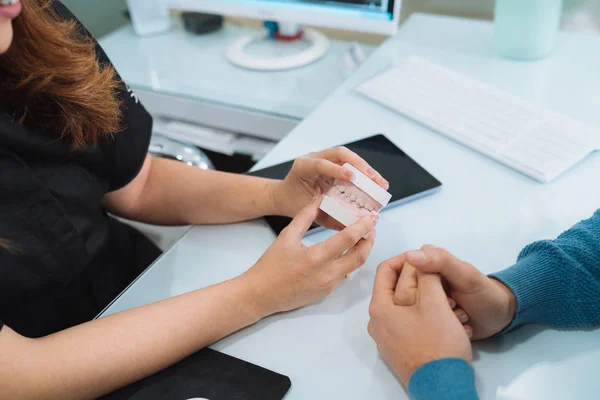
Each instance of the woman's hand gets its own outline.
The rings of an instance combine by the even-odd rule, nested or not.
[[[349,274],[364,264],[372,249],[375,238],[374,227],[378,218],[371,216],[365,217],[353,225],[336,234],[326,241],[308,248],[301,243],[302,238],[316,218],[321,199],[317,196],[308,206],[303,209],[281,234],[255,265],[240,277],[256,289],[255,299],[261,316],[292,310],[315,301],[330,294],[345,278]],[[362,238],[369,234],[367,239]]]
[[[274,192],[273,201],[279,214],[293,217],[310,202],[312,198],[321,194],[328,190],[336,179],[348,181],[352,178],[352,172],[346,169],[342,165],[347,162],[372,179],[380,186],[386,190],[389,188],[389,183],[365,161],[355,153],[344,147],[339,147],[308,155],[297,159],[288,175],[277,187]],[[324,213],[319,211],[315,221],[326,228],[337,229],[343,229],[342,225]]]
[[[378,349],[404,384],[407,386],[412,373],[425,364],[436,359],[449,358],[462,358],[471,364],[472,358],[471,345],[465,329],[456,317],[443,288],[441,275],[435,274],[427,274],[420,272],[413,274],[409,264],[405,264],[404,256],[398,256],[381,264],[377,271],[370,310],[369,333],[377,344]],[[400,278],[403,273],[410,272],[405,278]]]

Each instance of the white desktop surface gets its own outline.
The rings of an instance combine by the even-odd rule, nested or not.
[[[165,33],[143,38],[136,35],[131,26],[125,26],[103,37],[100,42],[124,80],[133,88],[227,106],[300,121],[328,97],[348,76],[342,57],[351,47],[351,42],[330,39],[330,49],[324,58],[309,66],[287,71],[269,72],[246,70],[232,65],[225,57],[225,51],[231,42],[241,35],[258,32],[256,30],[226,23],[221,31],[203,35],[194,35],[186,32],[180,23],[175,22],[173,28]],[[300,42],[283,42],[266,41],[249,48],[252,53],[269,55],[295,53],[307,44]],[[375,46],[360,44],[367,56],[374,51]]]
[[[511,266],[521,248],[533,241],[553,237],[600,208],[600,157],[594,154],[551,184],[542,185],[362,97],[353,90],[357,85],[403,57],[415,54],[528,98],[599,127],[598,99],[600,92],[600,38],[563,33],[554,56],[544,61],[529,64],[506,61],[495,56],[492,47],[492,27],[490,23],[415,14],[404,24],[397,38],[387,41],[343,86],[285,139],[259,164],[259,168],[317,150],[382,132],[444,183],[439,194],[382,212],[376,245],[366,265],[340,286],[328,299],[293,312],[270,317],[215,344],[213,348],[290,376],[293,386],[285,399],[404,399],[405,391],[377,353],[376,347],[367,333],[368,309],[375,270],[381,260],[429,242],[443,247],[488,273]],[[600,392],[600,330],[559,331],[530,326],[474,346],[478,389],[482,399],[595,399]],[[257,221],[227,226],[195,227],[168,252],[106,311],[112,313],[210,285],[240,274],[260,257],[275,237],[263,221]],[[323,232],[305,238],[307,245],[323,240],[329,233]]]

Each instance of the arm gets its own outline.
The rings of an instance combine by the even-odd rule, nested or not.
[[[237,278],[220,284],[156,303],[103,318],[39,339],[29,339],[19,335],[6,326],[0,332],[0,399],[81,399],[94,398],[159,371],[180,359],[232,332],[257,321],[265,314],[257,305],[255,289],[242,279]]]
[[[284,180],[271,180],[243,175],[203,170],[192,168],[175,161],[147,157],[138,175],[126,187],[105,195],[105,204],[108,210],[120,216],[139,221],[164,225],[185,224],[229,223],[252,219],[266,215],[279,215],[293,217],[316,196],[320,195],[333,179],[350,180],[352,176],[351,172],[341,166],[347,161],[387,190],[389,184],[360,157],[346,148],[339,147],[301,157],[294,162],[290,172]],[[317,217],[316,222],[330,228],[337,228],[335,222],[321,213]]]
[[[520,325],[532,323],[558,327],[588,327],[600,324],[600,209],[589,219],[581,222],[559,236],[556,240],[536,242],[525,248],[520,255],[517,263],[510,268],[492,275],[511,289],[516,299],[517,307],[515,316],[507,331]]]
[[[106,195],[105,204],[108,210],[120,216],[139,221],[161,225],[173,225],[223,223],[229,223],[252,219],[267,215],[277,215],[281,213],[275,203],[274,192],[279,181],[189,167],[179,162],[147,156],[142,169],[135,179],[124,188]]]
[[[318,213],[318,199],[302,211],[283,232],[256,264],[241,276],[225,282],[149,305],[98,319],[40,339],[30,339],[19,335],[6,326],[0,332],[0,399],[82,399],[95,398],[154,373],[225,336],[274,313],[288,311],[320,299],[330,293],[344,280],[345,276],[360,267],[371,251],[375,237],[375,218],[366,217],[320,244],[307,248],[300,241]],[[361,238],[372,231],[368,239]]]

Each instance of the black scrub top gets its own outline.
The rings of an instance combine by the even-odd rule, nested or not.
[[[58,136],[14,123],[8,114],[0,109],[0,238],[8,239],[14,247],[11,251],[0,248],[0,321],[24,336],[39,337],[91,320],[160,254],[159,250],[140,233],[108,216],[103,206],[103,198],[106,193],[123,187],[136,177],[142,166],[148,149],[153,120],[124,83],[118,95],[122,101],[123,130],[110,137],[104,137],[98,144],[82,150],[73,150],[67,140],[59,140]],[[53,6],[62,19],[76,19],[60,2],[54,1]],[[97,43],[96,52],[100,63],[111,63]],[[81,33],[90,35],[80,24]]]

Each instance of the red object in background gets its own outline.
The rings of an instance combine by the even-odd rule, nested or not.
[[[282,35],[278,32],[275,33],[275,36],[276,40],[287,41],[293,41],[302,39],[303,35],[304,35],[304,31],[301,30],[301,31],[296,34],[297,35],[290,36],[286,36]]]

